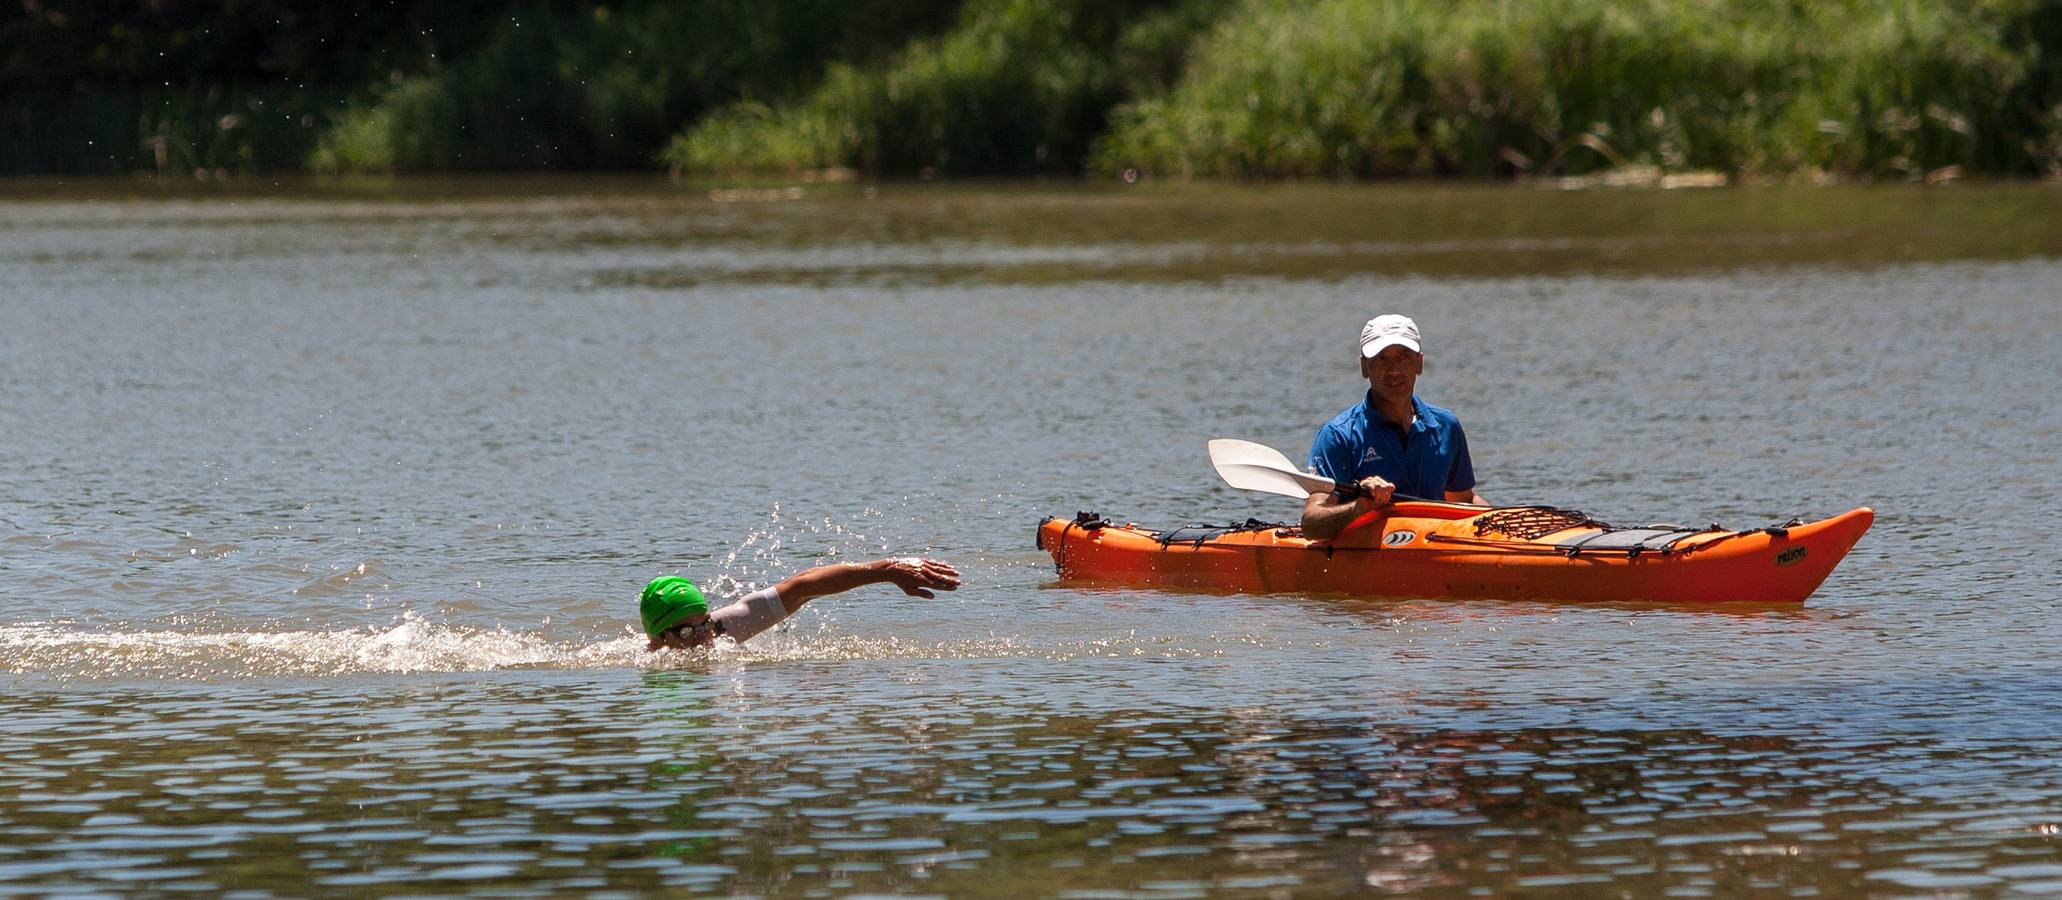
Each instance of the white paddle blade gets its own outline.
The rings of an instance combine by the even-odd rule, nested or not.
[[[1231,439],[1213,439],[1208,444],[1213,467],[1228,485],[1238,489],[1265,492],[1300,498],[1334,489],[1335,485],[1332,480],[1298,471],[1284,455],[1269,447],[1251,442]]]
[[[1334,482],[1321,477],[1238,463],[1219,464],[1215,469],[1229,486],[1239,489],[1272,493],[1301,499],[1313,494],[1333,490]]]
[[[1256,442],[1234,439],[1213,439],[1208,441],[1208,451],[1214,464],[1235,463],[1265,466],[1291,472],[1300,471],[1286,456],[1273,448]]]

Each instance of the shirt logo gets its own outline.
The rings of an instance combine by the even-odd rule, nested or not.
[[[1376,448],[1370,446],[1365,449],[1360,461],[1362,465],[1373,462],[1383,459]]]

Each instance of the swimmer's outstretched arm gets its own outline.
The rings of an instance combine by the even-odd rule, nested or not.
[[[859,563],[844,563],[810,568],[785,579],[775,586],[787,613],[792,614],[812,599],[844,592],[869,584],[891,582],[907,594],[927,598],[936,597],[932,589],[951,591],[960,586],[960,575],[954,567],[942,561],[916,557],[904,557]]]
[[[934,590],[954,591],[961,583],[959,572],[952,565],[931,558],[903,557],[859,563],[842,563],[811,568],[787,577],[772,588],[759,590],[743,599],[708,614],[696,616],[651,639],[647,652],[664,648],[687,649],[708,645],[720,634],[741,642],[779,623],[813,599],[836,594],[874,583],[892,583],[909,595],[932,599]]]

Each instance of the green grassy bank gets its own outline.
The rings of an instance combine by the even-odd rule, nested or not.
[[[417,172],[657,169],[714,176],[847,169],[878,176],[1127,173],[1180,177],[1333,177],[1575,175],[1610,170],[1900,178],[1953,174],[2062,175],[2062,0],[1446,0],[773,0],[701,3],[456,0],[438,5],[347,0],[310,7],[287,0],[246,0],[226,5],[102,3],[33,3],[0,25],[0,174],[229,171]]]
[[[781,172],[801,169],[850,168],[878,174],[1009,174],[1082,171],[1115,106],[1133,97],[1163,91],[1179,77],[1186,48],[1229,4],[1220,0],[1191,0],[1175,3],[1133,0],[976,0],[965,7],[956,27],[940,37],[913,42],[887,64],[869,67],[833,65],[821,85],[800,100],[781,106],[741,102],[696,123],[671,142],[663,157],[677,169],[706,173]]]
[[[1576,173],[1635,164],[1673,170],[1785,173],[1811,169],[1851,175],[1906,175],[1953,166],[1988,173],[2054,172],[2062,165],[2062,87],[2056,79],[2062,5],[2014,1],[1973,3],[1854,0],[1801,4],[1763,0],[1566,0],[1544,3],[1414,0],[1254,0],[1211,30],[1177,89],[1121,108],[1093,161],[1098,169],[1237,176]]]
[[[1966,4],[1885,0],[1798,4],[1765,0],[1568,0],[1556,3],[1479,0],[1244,0],[1232,5],[1129,12],[1130,29],[1083,28],[1068,4],[976,3],[958,29],[875,70],[836,69],[816,93],[787,107],[739,106],[688,127],[666,152],[673,165],[699,172],[773,171],[838,166],[879,173],[1069,170],[1231,177],[1577,174],[1627,166],[1748,173],[1826,172],[1849,176],[1897,177],[1945,170],[2016,175],[2062,173],[2062,3],[2012,0]],[[1179,65],[1169,86],[1118,77],[1144,46]]]
[[[650,169],[658,165],[658,150],[680,126],[733,102],[753,103],[793,96],[818,81],[832,59],[876,64],[912,38],[938,31],[950,21],[957,0],[771,0],[752,3],[635,3],[562,9],[539,7],[509,13],[476,51],[362,98],[340,114],[309,160],[316,171],[494,171]]]

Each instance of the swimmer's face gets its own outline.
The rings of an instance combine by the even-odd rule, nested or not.
[[[684,621],[664,631],[649,641],[647,648],[648,653],[662,648],[679,649],[692,649],[708,645],[725,632],[722,623],[714,621],[705,613]]]

